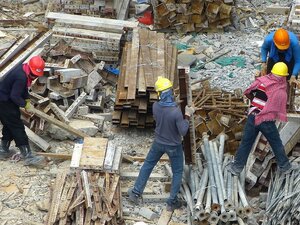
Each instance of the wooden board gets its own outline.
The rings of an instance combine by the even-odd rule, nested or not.
[[[84,142],[82,150],[81,157],[79,165],[79,168],[84,169],[93,169],[98,170],[103,168],[103,164],[104,162],[108,139],[104,138],[84,138]]]
[[[165,209],[164,209],[157,223],[159,225],[168,225],[173,213],[173,211],[168,211]]]
[[[135,98],[136,93],[137,75],[138,69],[137,69],[139,61],[139,34],[138,29],[134,29],[133,32],[133,36],[131,54],[131,59],[129,67],[127,67],[127,71],[129,68],[130,73],[130,77],[128,85],[128,90],[127,99],[130,100],[134,100]]]

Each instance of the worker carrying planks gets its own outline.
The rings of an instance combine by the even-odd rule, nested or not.
[[[29,143],[27,134],[26,134],[24,125],[21,119],[21,115],[20,108],[24,108],[27,112],[31,106],[29,96],[28,89],[33,81],[44,74],[45,62],[40,56],[33,56],[28,63],[21,64],[5,76],[0,82],[0,120],[3,126],[2,131],[2,138],[0,148],[0,159],[7,159],[11,157],[15,160],[25,159],[25,165],[38,166],[44,162],[44,157],[33,155]],[[9,149],[12,140],[14,140],[20,151],[20,154],[15,154],[15,152]]]

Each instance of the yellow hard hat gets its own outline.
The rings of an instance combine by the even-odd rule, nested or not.
[[[286,76],[290,75],[288,73],[288,68],[286,64],[282,62],[279,62],[275,64],[274,65],[271,71],[271,73],[272,73],[279,76]]]
[[[172,86],[173,86],[171,81],[168,79],[161,76],[160,75],[155,83],[155,88],[156,92],[160,92],[166,90],[170,88],[172,88]]]

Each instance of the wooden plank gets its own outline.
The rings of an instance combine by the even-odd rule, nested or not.
[[[128,115],[129,115],[128,111],[124,111],[122,114],[121,122],[121,126],[124,127],[129,127],[129,120]]]
[[[130,78],[131,74],[131,68],[130,70],[131,65],[131,61],[132,47],[133,47],[131,43],[127,45],[129,46],[128,47],[126,53],[127,53],[126,56],[126,67],[124,77],[125,75],[124,86],[126,88],[128,88]],[[125,97],[126,97],[125,99],[127,98],[127,94]]]
[[[4,76],[14,69],[17,66],[23,62],[31,53],[44,44],[50,39],[52,35],[52,31],[49,31],[46,33],[32,44],[21,54],[16,58],[14,59],[15,60],[3,69],[1,70],[0,75],[0,80],[4,78]]]
[[[30,141],[33,143],[37,146],[44,151],[48,151],[51,147],[50,144],[40,137],[27,127],[25,125],[25,131]]]
[[[83,184],[84,193],[85,193],[86,206],[88,209],[92,209],[92,202],[91,198],[90,185],[88,179],[87,173],[84,169],[82,172],[81,170],[81,176]]]
[[[43,112],[33,108],[31,110],[34,114],[42,119],[46,120],[46,121],[55,125],[75,135],[75,136],[83,138],[84,137],[89,137],[88,135],[60,121],[44,113]]]
[[[115,145],[111,142],[113,141],[108,141],[106,152],[104,163],[104,169],[106,170],[110,170],[112,167],[114,158],[115,150]]]
[[[139,32],[140,40],[141,52],[140,56],[142,60],[141,61],[144,68],[144,72],[146,85],[146,88],[151,87],[149,88],[154,87],[153,74],[153,70],[151,64],[152,64],[150,56],[149,39],[149,31],[148,31],[144,29],[140,29]]]
[[[165,52],[167,51],[167,47],[165,47],[165,37],[164,33],[158,33],[156,34],[157,46],[157,72],[155,81],[156,80],[158,75],[161,76],[168,78],[168,74],[166,72],[166,64],[167,66],[165,59]]]
[[[156,81],[158,76],[161,76],[160,73],[162,71],[159,64],[158,59],[158,50],[157,36],[157,32],[153,31],[150,31],[149,34],[149,45],[151,46],[150,50],[151,64],[153,72],[153,84],[149,87],[154,87],[154,85]]]
[[[119,20],[123,20],[127,19],[129,8],[129,6],[130,0],[123,0],[121,4],[119,4],[119,8],[117,14],[117,19]]]
[[[140,103],[138,108],[138,112],[141,113],[147,113],[147,99],[146,98],[142,98],[141,100],[140,98]]]
[[[130,77],[128,85],[128,90],[127,99],[130,100],[134,100],[135,98],[136,93],[137,75],[138,69],[137,69],[139,61],[139,34],[138,29],[134,29],[133,32],[132,45],[131,54],[131,58],[129,68],[127,66],[127,70],[128,68],[130,72]]]
[[[168,211],[165,209],[164,209],[157,223],[157,225],[168,225],[173,213],[173,211]]]
[[[28,44],[30,40],[30,36],[26,34],[26,35],[18,40],[5,54],[1,57],[0,63],[0,67],[1,67],[13,57],[24,47]]]
[[[80,24],[80,22],[86,22],[88,23],[93,26],[105,27],[109,27],[117,29],[117,28],[123,30],[124,27],[130,28],[134,28],[138,26],[138,22],[134,22],[121,20],[110,19],[104,18],[85,16],[79,15],[74,15],[62,13],[50,12],[46,14],[46,18],[52,20],[58,20],[58,22],[63,21],[70,21],[74,23]],[[87,26],[87,24],[85,23],[82,25]]]
[[[71,160],[72,156],[71,154],[62,154],[52,153],[36,152],[37,155],[41,155],[42,156],[51,158],[55,159],[64,160]]]
[[[79,166],[82,152],[83,144],[81,143],[75,143],[72,155],[72,157],[70,165],[71,168],[78,168]]]
[[[146,83],[145,76],[144,65],[142,64],[141,55],[139,58],[138,75],[138,88],[137,86],[138,91],[138,95],[141,96],[145,96],[146,94]],[[141,53],[141,48],[139,53],[140,55]]]
[[[121,120],[121,118],[122,112],[120,111],[116,111],[116,109],[113,113],[112,118],[112,122],[115,124],[119,124]]]
[[[104,138],[94,138],[86,137],[88,138],[84,138],[84,142],[80,161],[79,166],[79,168],[86,169],[102,169],[103,167],[107,145],[108,139]]]

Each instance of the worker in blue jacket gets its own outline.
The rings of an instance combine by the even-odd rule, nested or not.
[[[262,65],[261,74],[262,76],[270,73],[275,63],[280,62],[284,62],[288,67],[289,76],[286,78],[291,82],[289,84],[294,83],[298,85],[300,84],[297,80],[297,78],[300,68],[300,49],[297,36],[293,32],[287,31],[281,28],[273,32],[272,32],[266,36],[266,37],[261,48],[261,55]]]

